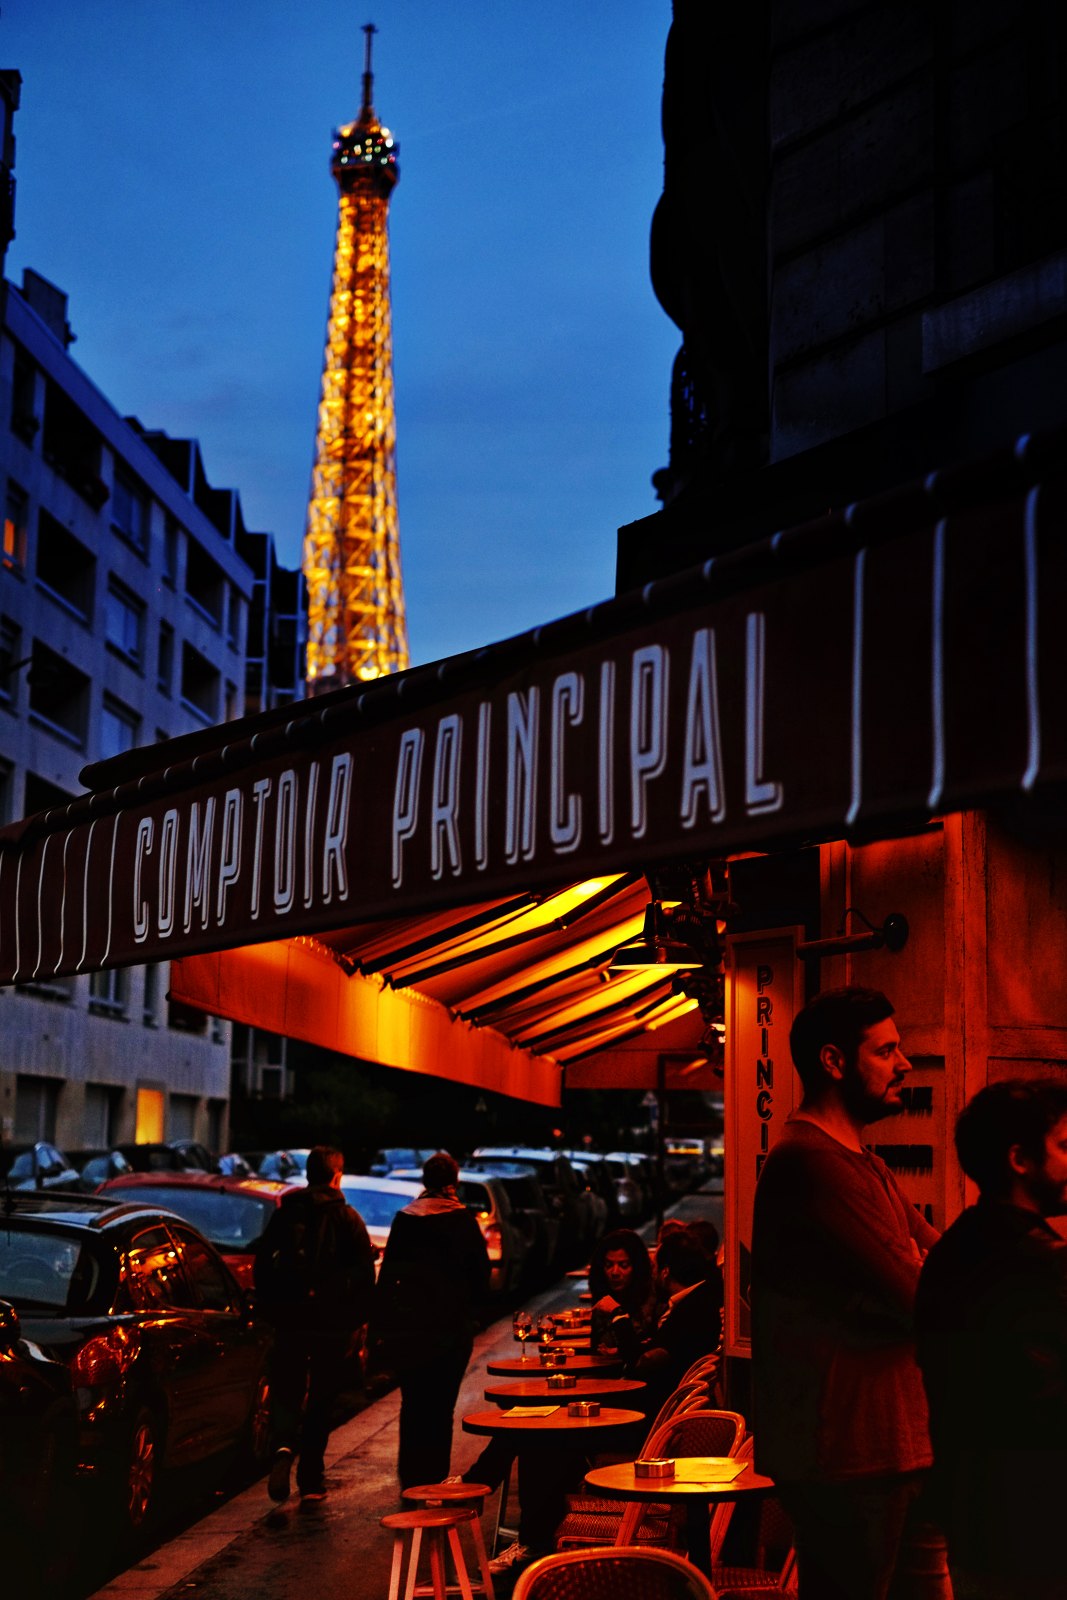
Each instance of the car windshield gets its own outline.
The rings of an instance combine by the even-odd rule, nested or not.
[[[357,1211],[367,1226],[381,1229],[390,1227],[394,1217],[414,1196],[405,1193],[399,1194],[374,1190],[355,1186],[342,1185],[342,1192],[347,1203]]]
[[[543,1209],[535,1180],[528,1178],[520,1178],[505,1177],[500,1180],[507,1192],[513,1208],[530,1209]]]
[[[169,1209],[197,1228],[222,1252],[238,1254],[249,1251],[263,1232],[274,1209],[274,1201],[261,1196],[184,1185],[148,1184],[108,1192],[112,1198],[127,1198],[136,1202]]]
[[[14,1228],[0,1222],[0,1297],[19,1307],[36,1307],[65,1312],[75,1312],[88,1306],[99,1280],[99,1262],[89,1247],[81,1241],[31,1226]]]

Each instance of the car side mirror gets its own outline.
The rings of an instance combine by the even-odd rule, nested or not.
[[[17,1311],[10,1303],[0,1300],[0,1352],[7,1352],[12,1350],[17,1344],[21,1336],[20,1320]]]

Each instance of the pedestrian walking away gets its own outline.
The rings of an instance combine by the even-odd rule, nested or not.
[[[488,1293],[491,1269],[487,1248],[476,1218],[457,1196],[458,1165],[450,1154],[440,1151],[428,1159],[422,1169],[424,1191],[394,1217],[383,1257],[372,1319],[372,1341],[375,1357],[396,1373],[401,1392],[397,1470],[401,1488],[442,1480],[449,1474],[455,1402],[472,1352],[477,1308]]]
[[[979,1091],[959,1115],[955,1138],[961,1168],[979,1187],[979,1200],[960,1215],[930,1252],[921,1273],[916,1303],[917,1348],[930,1407],[935,1504],[944,1520],[955,1600],[1061,1600],[1067,1590],[1061,1520],[1067,1501],[1067,1243],[1046,1219],[1067,1214],[1067,1082],[1058,1079],[997,1082]]]
[[[754,1432],[757,1470],[772,1476],[794,1525],[800,1600],[948,1599],[943,1537],[930,1523],[923,1490],[932,1459],[926,1401],[914,1347],[914,1298],[923,1257],[939,1236],[899,1188],[887,1166],[863,1142],[865,1126],[902,1110],[901,1090],[912,1067],[902,1051],[891,1002],[879,991],[852,986],[820,993],[795,1016],[790,1035],[791,1054],[803,1089],[802,1099],[766,1158],[755,1192],[751,1275]]]
[[[345,1385],[349,1365],[363,1345],[371,1301],[377,1252],[358,1213],[347,1205],[339,1188],[345,1161],[338,1149],[320,1144],[310,1151],[307,1162],[307,1187],[284,1195],[257,1246],[254,1274],[257,1310],[274,1325],[275,1339],[271,1365],[270,1420],[272,1463],[268,1483],[269,1496],[279,1504],[289,1498],[293,1465],[301,1501],[315,1502],[326,1498],[324,1456],[339,1393]]]

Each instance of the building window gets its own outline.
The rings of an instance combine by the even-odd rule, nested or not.
[[[56,1135],[57,1114],[62,1080],[19,1073],[16,1078],[15,1142],[53,1141]]]
[[[96,560],[94,554],[61,523],[42,508],[39,514],[36,559],[36,576],[38,584],[81,621],[89,622],[92,616],[95,582]]]
[[[184,642],[182,652],[181,683],[181,699],[184,706],[206,723],[215,723],[219,718],[220,672],[189,643]]]
[[[178,576],[180,534],[179,527],[174,518],[167,515],[164,527],[162,575],[164,583],[171,588],[176,587]]]
[[[111,576],[108,587],[106,617],[106,640],[110,649],[138,668],[143,667],[145,606],[138,598],[115,578]]]
[[[149,505],[147,493],[134,477],[116,461],[111,506],[111,524],[114,531],[142,555],[147,550],[148,538]]]
[[[228,591],[229,599],[227,609],[226,632],[226,639],[229,646],[236,651],[240,651],[242,624],[244,608],[243,598],[235,588],[229,586]]]
[[[165,1115],[165,1095],[163,1089],[139,1086],[137,1090],[135,1130],[135,1141],[139,1143],[160,1143],[164,1137]]]
[[[167,621],[161,621],[159,629],[157,660],[157,690],[169,698],[172,694],[173,690],[174,658],[174,642],[175,636],[173,627]]]
[[[193,1140],[196,1136],[196,1115],[200,1100],[195,1096],[176,1093],[170,1096],[169,1118],[170,1134],[171,1139]]]
[[[15,355],[10,426],[13,433],[28,445],[32,445],[40,424],[36,406],[36,367],[26,353],[20,350]]]
[[[22,572],[26,566],[28,538],[28,495],[18,484],[9,479],[7,484],[5,517],[3,535],[2,565],[8,570]]]
[[[125,1020],[128,1014],[129,974],[127,969],[111,969],[103,971],[95,971],[90,974],[89,991],[89,1011],[94,1014]]]
[[[13,787],[13,768],[11,763],[4,759],[0,758],[0,827],[12,818],[13,812],[11,796]]]
[[[47,725],[50,730],[75,747],[82,748],[85,742],[88,719],[90,680],[67,659],[50,649],[39,640],[35,640],[32,649],[32,658],[28,676],[30,713],[34,719]]]
[[[198,542],[190,536],[186,543],[186,568],[185,591],[187,602],[217,629],[221,628],[222,624],[226,585],[221,569]]]
[[[149,964],[143,970],[143,981],[142,1018],[144,1026],[154,1028],[159,1027],[159,1004],[162,991],[161,968],[159,964]]]
[[[106,760],[132,749],[139,743],[140,729],[140,718],[128,707],[113,697],[105,696],[100,720],[99,759]]]
[[[224,703],[224,720],[233,720],[239,716],[241,709],[238,686],[227,679],[225,684]]]
[[[109,491],[100,478],[101,442],[99,433],[70,396],[53,381],[46,382],[43,436],[43,453],[45,461],[97,512],[107,500]]]
[[[15,621],[5,616],[0,616],[0,702],[12,708],[17,700],[18,686],[18,670],[26,664],[21,658],[21,630]]]
[[[180,1001],[170,1000],[168,1004],[167,1017],[167,1026],[173,1030],[200,1035],[206,1035],[208,1019],[205,1013]]]
[[[82,1137],[82,1142],[85,1148],[107,1148],[117,1143],[123,1090],[116,1086],[87,1083],[85,1090]]]

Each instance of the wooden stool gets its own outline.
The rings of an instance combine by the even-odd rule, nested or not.
[[[490,1485],[474,1482],[442,1482],[413,1486],[402,1491],[402,1498],[427,1508],[444,1506],[452,1508],[469,1507],[474,1514],[470,1529],[481,1582],[471,1587],[482,1592],[487,1600],[495,1600],[487,1553],[480,1521],[486,1497],[491,1493]],[[450,1585],[449,1592],[456,1592],[456,1586]]]
[[[393,1531],[394,1537],[389,1593],[389,1600],[399,1600],[403,1573],[405,1535],[411,1534],[406,1581],[404,1585],[404,1600],[411,1600],[415,1594],[433,1594],[436,1600],[446,1600],[445,1540],[450,1548],[458,1581],[458,1589],[464,1600],[474,1600],[458,1533],[458,1526],[475,1518],[471,1508],[443,1509],[426,1508],[389,1514],[380,1519],[380,1525]],[[424,1529],[427,1536],[431,1582],[417,1585],[418,1566]]]

